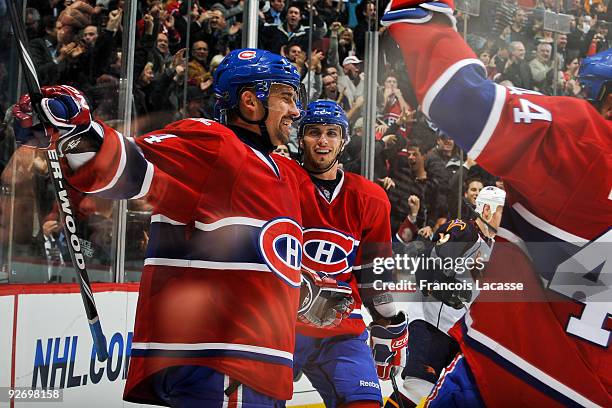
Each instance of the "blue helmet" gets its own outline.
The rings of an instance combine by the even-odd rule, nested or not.
[[[296,103],[298,108],[302,113],[302,90],[299,72],[287,59],[279,55],[264,50],[244,48],[231,51],[222,61],[214,73],[215,113],[215,119],[222,123],[226,122],[226,115],[228,111],[237,108],[239,99],[239,91],[246,86],[252,87],[258,99],[266,106],[272,83],[280,83],[292,86],[298,93],[299,97]]]
[[[582,86],[587,100],[596,104],[600,103],[612,87],[612,48],[609,49],[582,60],[578,76],[579,81]]]
[[[303,138],[305,126],[311,124],[330,124],[339,125],[342,129],[343,139],[345,139],[345,144],[348,144],[350,140],[349,127],[349,123],[346,114],[340,105],[334,101],[326,100],[317,100],[308,104],[305,114],[300,122],[298,132],[298,138]]]

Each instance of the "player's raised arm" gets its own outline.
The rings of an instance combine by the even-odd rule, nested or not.
[[[43,88],[43,110],[48,119],[60,131],[55,133],[58,149],[68,166],[67,177],[72,186],[83,192],[113,199],[127,199],[140,198],[146,195],[158,204],[168,200],[176,202],[181,197],[195,196],[210,164],[205,159],[209,150],[218,150],[221,139],[207,140],[202,134],[215,133],[213,129],[221,126],[211,121],[185,121],[170,125],[166,128],[134,139],[125,137],[115,130],[92,118],[88,104],[83,94],[74,88],[63,85]],[[34,133],[28,95],[20,100],[13,110],[16,132],[22,140],[31,140]],[[191,168],[192,178],[176,183],[172,175],[178,168],[185,169]]]
[[[384,15],[383,24],[389,24],[389,32],[399,45],[422,110],[429,117],[464,150],[490,172],[514,182],[514,187],[526,195],[532,195],[529,189],[537,188],[542,180],[534,180],[539,175],[561,177],[568,183],[580,180],[586,170],[599,153],[611,148],[610,132],[612,127],[588,102],[575,98],[543,96],[533,91],[501,86],[486,78],[486,69],[462,38],[448,23],[447,14],[420,9],[432,19],[425,24],[409,24],[415,19],[414,12],[402,8],[416,5],[391,2],[391,10]],[[570,150],[575,155],[571,160],[558,160]],[[430,3],[417,2],[423,8]],[[520,161],[521,166],[514,165]]]

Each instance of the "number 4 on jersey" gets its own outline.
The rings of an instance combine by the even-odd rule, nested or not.
[[[537,120],[552,121],[552,116],[550,112],[544,108],[528,100],[524,99],[519,99],[520,108],[516,107],[513,109],[514,113],[514,123],[532,123],[533,120]]]
[[[569,333],[586,340],[604,347],[608,347],[612,332],[606,328],[606,321],[612,313],[612,265],[609,248],[612,241],[612,228],[601,237],[585,246],[576,254],[559,265],[548,288],[579,301],[585,305],[581,315],[577,317],[570,317],[566,330]]]

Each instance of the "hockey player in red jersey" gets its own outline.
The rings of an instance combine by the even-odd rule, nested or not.
[[[354,312],[336,328],[318,328],[298,323],[293,371],[304,373],[321,395],[327,407],[379,407],[382,402],[381,391],[378,377],[388,380],[392,367],[401,365],[407,336],[405,314],[397,311],[390,293],[373,289],[374,280],[391,280],[386,276],[373,273],[373,258],[391,256],[390,204],[386,195],[380,187],[358,175],[339,170],[338,157],[349,140],[348,121],[341,107],[336,102],[319,100],[309,104],[298,130],[298,142],[303,154],[303,167],[309,172],[311,180],[301,188],[303,207],[304,243],[303,267],[311,273],[319,273],[350,285],[356,302]],[[370,329],[372,350],[367,344],[368,334],[359,309],[363,303],[374,319]]]
[[[84,96],[73,88],[62,86],[43,88],[43,111],[59,130],[57,144],[66,159],[70,184],[84,192],[122,199],[145,197],[154,205],[144,269],[141,280],[125,399],[134,402],[185,407],[273,407],[292,397],[293,360],[295,324],[300,297],[302,236],[299,188],[307,174],[270,154],[277,144],[286,143],[292,122],[301,116],[300,75],[286,59],[266,51],[247,49],[231,51],[215,72],[216,117],[228,126],[206,119],[185,119],[133,140],[92,119]],[[307,279],[309,294],[300,319],[316,325],[335,323],[350,311],[350,287],[331,280]],[[16,123],[27,127],[29,111],[20,104],[15,108]]]
[[[525,290],[513,292],[481,292],[466,314],[465,319],[449,331],[459,342],[463,355],[444,376],[460,380],[435,387],[427,404],[432,406],[468,406],[460,396],[463,390],[476,389],[485,405],[490,407],[523,406],[555,407],[562,406],[612,406],[612,355],[610,348],[612,321],[612,291],[609,256],[612,237],[612,122],[600,115],[610,111],[610,84],[612,69],[609,57],[600,54],[590,99],[598,106],[577,98],[544,96],[532,91],[498,85],[486,79],[486,69],[452,27],[454,22],[452,1],[430,2],[400,0],[391,2],[383,19],[391,36],[398,44],[423,112],[487,171],[502,178],[507,191],[507,199],[497,241],[483,279],[501,283],[522,282]]]

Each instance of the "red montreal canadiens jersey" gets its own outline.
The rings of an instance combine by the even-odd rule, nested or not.
[[[338,326],[332,329],[316,328],[297,322],[297,332],[303,335],[318,337],[327,337],[347,334],[360,335],[365,329],[360,310],[362,304],[360,292],[373,290],[373,279],[384,279],[383,275],[375,275],[372,271],[372,264],[374,257],[391,257],[390,204],[384,191],[377,185],[358,175],[339,170],[342,178],[328,201],[310,179],[302,188],[303,244],[302,267],[315,272],[323,273],[340,281],[346,282],[352,287],[355,307],[351,315]]]
[[[610,251],[612,215],[612,122],[607,121],[587,102],[576,98],[543,96],[531,91],[501,86],[486,79],[486,69],[455,31],[443,25],[396,23],[388,29],[399,44],[423,112],[488,171],[503,178],[507,196],[501,227],[483,279],[500,282],[523,282],[526,290],[500,293],[482,291],[462,322],[451,329],[451,333],[458,341],[473,372],[486,405],[494,407],[519,406],[612,406],[612,352],[610,348],[612,323],[612,292]]]
[[[300,174],[285,161],[263,153],[242,142],[232,131],[214,121],[186,119],[130,141],[106,127],[104,143],[95,158],[70,177],[70,182],[81,190],[113,198],[131,198],[146,197],[154,206],[144,270],[141,279],[130,365],[124,398],[129,401],[165,405],[152,393],[151,375],[165,367],[181,365],[203,365],[222,372],[260,392],[281,400],[292,398],[292,358],[301,273],[300,266],[302,235],[298,187]]]

